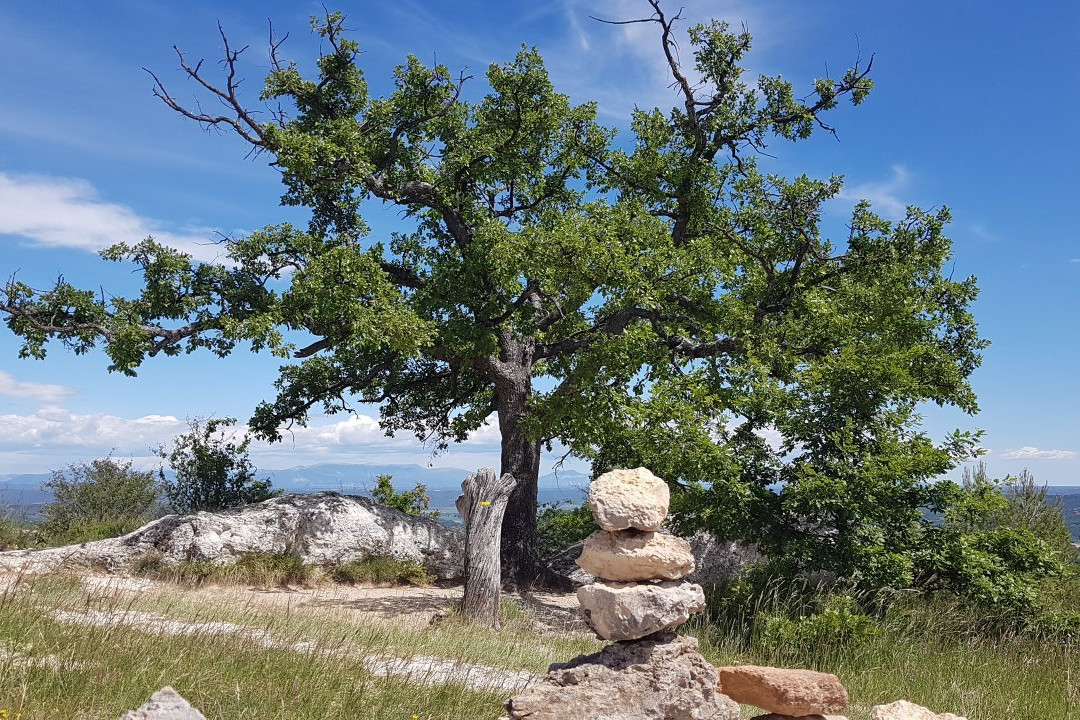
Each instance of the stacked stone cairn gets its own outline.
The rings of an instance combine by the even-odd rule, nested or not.
[[[588,505],[601,529],[585,540],[578,565],[599,580],[580,588],[576,595],[589,624],[601,638],[614,641],[632,641],[660,632],[672,630],[685,623],[692,614],[705,611],[705,597],[700,585],[679,581],[696,569],[690,544],[684,539],[659,531],[668,513],[669,491],[666,483],[643,467],[635,470],[615,470],[599,477],[590,486]]]
[[[717,670],[699,653],[696,639],[673,634],[672,630],[706,607],[701,586],[679,580],[694,570],[694,559],[687,541],[659,531],[669,509],[669,491],[665,482],[644,468],[612,471],[593,480],[587,502],[601,530],[586,539],[578,565],[598,578],[597,582],[579,588],[577,596],[589,624],[602,639],[615,641],[599,652],[552,666],[544,680],[507,703],[511,720],[738,720],[739,706],[719,691]]]

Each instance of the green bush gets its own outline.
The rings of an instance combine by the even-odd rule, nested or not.
[[[63,541],[79,542],[122,534],[138,527],[160,512],[160,489],[152,472],[135,470],[130,461],[118,461],[111,457],[73,465],[54,473],[41,487],[52,494],[53,499],[41,508],[44,519],[40,529],[44,543],[59,544]]]
[[[575,543],[584,539],[599,529],[589,508],[585,505],[574,506],[567,503],[547,503],[540,506],[537,517],[537,527],[541,557],[548,558],[556,555]]]
[[[376,485],[372,492],[372,498],[379,503],[410,515],[437,520],[440,514],[438,510],[429,510],[430,498],[427,494],[425,484],[416,484],[412,490],[398,492],[394,489],[391,475],[385,474],[376,477]]]
[[[234,418],[189,419],[189,431],[176,437],[170,452],[159,446],[156,454],[167,461],[175,474],[174,480],[167,480],[163,468],[160,472],[161,481],[170,505],[178,513],[221,510],[258,502],[274,497],[281,492],[272,490],[270,480],[256,480],[256,468],[252,466],[248,456],[250,437],[246,434],[238,443],[229,439],[223,429],[235,424]]]
[[[422,586],[431,584],[432,578],[424,567],[417,563],[401,561],[388,556],[375,556],[351,561],[331,567],[329,573],[331,579],[338,583],[353,584],[399,585],[404,584]]]

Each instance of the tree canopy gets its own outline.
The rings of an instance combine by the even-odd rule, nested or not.
[[[557,440],[601,470],[618,465],[646,465],[701,502],[683,516],[729,535],[774,516],[777,539],[801,534],[805,553],[829,544],[842,556],[868,537],[881,545],[934,497],[922,482],[953,465],[974,439],[960,434],[937,446],[918,429],[917,406],[925,402],[976,409],[968,379],[983,347],[970,312],[976,281],[951,278],[947,210],[910,210],[899,222],[882,220],[865,201],[854,207],[845,236],[828,238],[822,233],[823,204],[841,192],[842,179],[787,178],[761,170],[759,156],[769,144],[833,132],[825,117],[845,98],[858,106],[872,89],[870,61],[814,82],[803,96],[783,77],[747,78],[743,66],[752,38],[715,20],[689,28],[692,63],[684,68],[675,47],[675,17],[653,0],[647,6],[679,101],[672,109],[635,109],[627,138],[596,122],[596,103],[575,104],[554,88],[537,49],[525,47],[509,62],[488,67],[486,94],[471,100],[469,78],[412,57],[394,71],[394,91],[373,98],[340,13],[312,20],[323,46],[314,79],[279,57],[280,40],[272,37],[261,114],[239,96],[239,51],[225,41],[224,77],[218,83],[178,50],[180,64],[197,89],[225,108],[212,115],[155,79],[155,93],[167,106],[204,126],[230,129],[271,160],[285,187],[281,203],[311,210],[307,228],[277,223],[225,243],[223,263],[198,262],[151,239],[104,250],[104,259],[135,263],[145,284],[137,298],[102,297],[61,282],[43,291],[14,279],[0,302],[8,326],[24,339],[21,356],[42,357],[51,338],[80,354],[102,341],[113,370],[133,375],[147,357],[207,349],[224,357],[242,343],[292,359],[282,366],[275,397],[256,408],[250,426],[263,438],[279,440],[282,424],[306,421],[313,408],[340,413],[356,403],[378,403],[383,427],[443,443],[464,439],[495,413],[502,437],[501,471],[517,478],[503,533],[504,561],[520,583],[536,577],[536,488],[541,448]],[[364,209],[377,201],[401,208],[407,221],[399,231],[372,237]],[[902,515],[887,517],[885,497]]]

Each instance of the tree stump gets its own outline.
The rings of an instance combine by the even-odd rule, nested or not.
[[[465,523],[465,589],[461,609],[466,617],[494,628],[499,628],[501,581],[500,552],[502,523],[511,492],[517,482],[509,472],[498,478],[492,468],[480,468],[477,473],[468,475],[462,485],[462,495],[456,500],[456,506]]]

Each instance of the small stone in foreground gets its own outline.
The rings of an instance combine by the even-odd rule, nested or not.
[[[166,686],[152,695],[148,702],[136,710],[130,711],[119,719],[121,720],[206,720],[205,716],[193,707],[171,687]]]
[[[657,584],[613,583],[598,582],[578,588],[577,597],[589,624],[601,638],[616,641],[635,640],[659,632],[673,629],[685,623],[691,615],[705,610],[706,605],[702,587],[692,583],[666,582]]]
[[[592,655],[582,656],[564,664],[554,664],[545,679],[508,703],[510,720],[720,720],[739,720],[739,705],[717,691],[717,671],[698,653],[697,639],[664,634],[638,642],[613,644]]]
[[[773,713],[798,717],[843,711],[848,705],[847,691],[835,675],[807,670],[744,665],[718,668],[721,691],[738,702],[754,706]]]
[[[694,571],[695,563],[689,542],[676,536],[664,533],[628,530],[615,532],[598,531],[589,536],[584,542],[581,554],[576,563],[580,568],[602,579],[622,582],[656,580],[677,580]]]
[[[602,529],[609,531],[632,529],[647,531],[658,531],[668,512],[671,493],[666,483],[647,469],[642,467],[635,469],[616,469],[597,477],[589,486],[588,505],[596,521]]]
[[[905,700],[900,700],[886,705],[877,705],[872,708],[871,720],[965,720],[967,719],[951,713],[936,713],[928,709]]]

